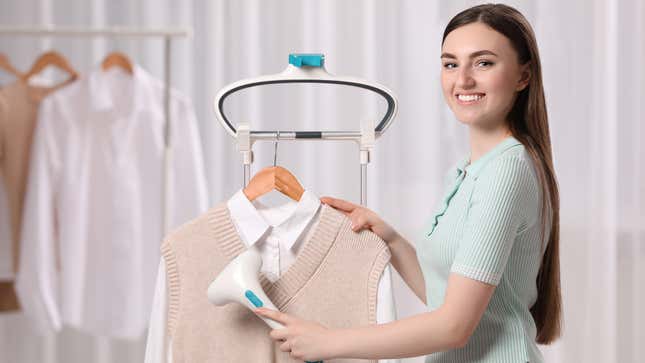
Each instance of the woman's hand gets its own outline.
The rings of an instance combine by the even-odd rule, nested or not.
[[[280,350],[284,352],[289,352],[291,357],[297,359],[311,362],[335,358],[334,348],[338,345],[334,331],[314,322],[303,320],[281,312],[264,308],[260,308],[253,311],[257,314],[280,323],[285,326],[283,329],[273,329],[270,333],[270,337],[278,343],[280,343]]]
[[[393,241],[398,237],[398,233],[389,225],[384,221],[374,212],[364,207],[344,200],[328,197],[322,197],[321,202],[329,205],[342,212],[348,216],[352,223],[352,228],[356,233],[363,229],[368,229],[377,235],[388,244]]]

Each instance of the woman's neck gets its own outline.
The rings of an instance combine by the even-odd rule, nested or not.
[[[472,127],[469,129],[470,147],[470,165],[476,161],[482,156],[492,149],[501,142],[512,134],[506,126],[504,126],[491,130],[484,130]]]

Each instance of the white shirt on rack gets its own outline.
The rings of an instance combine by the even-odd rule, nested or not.
[[[313,231],[312,226],[319,220],[320,206],[319,198],[309,191],[305,191],[298,202],[291,201],[278,207],[268,207],[257,201],[250,202],[241,189],[226,202],[234,224],[241,239],[248,247],[255,247],[260,251],[262,258],[262,271],[269,280],[275,281],[285,272],[294,261],[301,247]],[[171,339],[166,336],[167,298],[166,274],[164,260],[160,261],[159,270],[147,341],[145,363],[172,363]],[[389,264],[387,265],[379,281],[377,293],[377,323],[386,323],[396,319]],[[395,360],[380,360],[381,363],[399,363]]]
[[[164,137],[164,85],[136,64],[131,75],[118,68],[103,71],[97,68],[90,74],[52,94],[42,101],[34,135],[24,210],[21,242],[22,250],[16,282],[16,288],[23,311],[41,332],[58,331],[64,324],[95,335],[137,340],[145,333],[150,313],[159,258],[159,242],[163,236],[162,208]],[[201,147],[194,110],[186,97],[172,89],[170,96],[171,138],[172,154],[170,167],[168,207],[171,228],[204,213],[207,206],[207,194]]]

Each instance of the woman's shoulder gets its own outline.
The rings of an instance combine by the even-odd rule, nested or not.
[[[523,145],[519,144],[507,149],[486,165],[476,179],[476,184],[480,187],[476,188],[479,192],[489,193],[493,191],[497,191],[503,194],[518,194],[528,198],[527,202],[537,202],[537,198],[539,194],[539,183],[534,163],[529,153]]]
[[[472,199],[480,201],[487,201],[496,205],[516,206],[526,220],[528,224],[532,224],[539,212],[540,198],[541,192],[531,157],[523,145],[517,145],[506,150],[488,163],[475,182]]]
[[[498,180],[501,178],[519,178],[526,181],[535,180],[536,176],[534,163],[530,155],[523,144],[518,144],[505,150],[492,160],[487,165],[478,176],[478,179],[482,178],[491,177]]]

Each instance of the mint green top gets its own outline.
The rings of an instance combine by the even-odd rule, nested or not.
[[[445,192],[436,211],[425,229],[421,240],[417,242],[417,254],[425,278],[428,304],[431,311],[442,306],[450,273],[456,273],[497,287],[475,331],[463,348],[430,354],[426,358],[426,362],[445,362],[538,363],[544,360],[535,342],[536,327],[529,310],[536,300],[537,294],[536,279],[543,254],[541,243],[540,198],[541,192],[532,160],[522,144],[513,137],[508,137],[469,166],[468,158],[464,158],[447,174]]]

